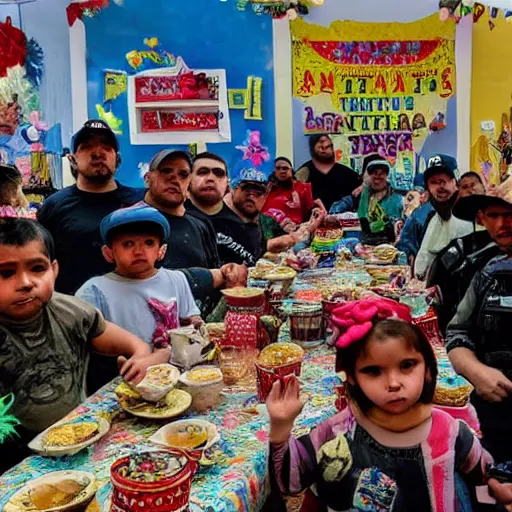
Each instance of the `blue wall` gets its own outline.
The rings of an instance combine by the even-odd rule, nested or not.
[[[228,88],[245,88],[248,75],[263,77],[263,121],[245,121],[243,110],[230,110],[232,138],[232,143],[208,144],[208,149],[223,156],[232,167],[242,154],[234,147],[245,139],[246,129],[261,130],[262,143],[268,147],[271,155],[275,154],[275,132],[272,34],[272,22],[270,16],[256,16],[252,11],[238,12],[234,1],[224,2],[217,0],[125,0],[122,8],[113,3],[95,18],[85,18],[87,45],[88,108],[90,117],[97,117],[95,105],[103,102],[103,69],[127,69],[125,56],[129,51],[145,49],[143,39],[147,37],[157,37],[162,47],[173,54],[181,56],[191,68],[226,69]],[[123,134],[120,138],[123,163],[118,174],[119,180],[128,185],[138,185],[142,183],[138,166],[140,162],[148,162],[162,146],[150,145],[131,146],[129,139],[129,126],[126,94],[113,101],[113,113],[123,120]]]
[[[337,20],[352,20],[364,22],[409,22],[429,16],[438,10],[438,0],[424,0],[420,1],[400,0],[359,0],[351,2],[342,2],[338,0],[325,1],[324,7],[311,10],[311,14],[307,17],[307,22],[327,26]],[[457,156],[457,118],[456,97],[452,97],[448,102],[447,115],[447,128],[439,132],[429,134],[419,155],[427,158],[436,153],[442,153]],[[293,128],[294,150],[294,162],[297,167],[306,161],[310,159],[308,143],[308,137],[304,135],[302,118],[303,104],[299,99],[293,98]]]

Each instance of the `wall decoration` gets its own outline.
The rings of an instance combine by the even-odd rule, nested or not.
[[[247,98],[247,89],[228,89],[228,104],[230,109],[240,109],[244,110],[248,107]]]
[[[244,118],[248,120],[262,120],[262,92],[263,82],[262,78],[249,76],[247,80],[247,89],[232,89],[228,90],[228,101],[230,109],[245,109]]]
[[[61,158],[62,148],[60,130],[60,124],[50,127],[42,118],[39,99],[39,88],[43,74],[44,55],[38,43],[33,39],[29,40],[21,30],[13,26],[11,19],[7,18],[5,22],[0,23],[0,161],[17,165],[23,177],[24,191],[45,194],[51,192],[52,187],[58,187],[61,183]]]
[[[145,44],[154,49],[149,52],[138,52],[137,58],[131,51],[125,58],[134,69],[140,69],[144,66],[152,67],[144,71],[140,71],[128,77],[128,108],[130,117],[131,144],[181,143],[189,144],[196,141],[200,138],[206,142],[229,142],[231,137],[225,70],[191,70],[181,57],[177,57],[159,47],[158,38],[145,39]],[[173,63],[173,67],[160,67],[165,62]],[[259,115],[256,107],[253,115]],[[155,56],[164,55],[165,59]],[[256,87],[254,95],[258,92]]]
[[[121,71],[105,70],[104,75],[104,102],[112,101],[116,99],[127,90],[127,76],[125,72]]]
[[[232,187],[236,186],[243,180],[262,182],[266,182],[268,173],[265,169],[265,164],[270,161],[270,154],[267,147],[262,144],[261,139],[261,133],[258,131],[247,130],[245,139],[242,144],[237,145],[236,149],[242,151],[242,156],[233,167],[230,182]]]
[[[394,177],[395,185],[406,189],[412,182],[416,167],[416,154],[420,152],[429,131],[439,131],[447,125],[447,102],[455,93],[455,23],[443,24],[434,16],[412,23],[378,23],[334,22],[330,28],[311,25],[300,19],[291,22],[293,58],[293,95],[303,101],[303,128],[305,134],[331,133],[334,137],[342,162],[359,169],[364,156],[376,152],[395,166]]]

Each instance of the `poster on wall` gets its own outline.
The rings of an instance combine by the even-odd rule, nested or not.
[[[455,22],[442,23],[435,15],[412,23],[388,23],[334,22],[329,28],[311,24],[301,19],[292,22],[293,80],[293,95],[303,102],[303,130],[305,134],[328,133],[333,137],[339,161],[359,170],[363,159],[368,154],[377,153],[394,165],[393,184],[400,189],[407,189],[412,186],[416,169],[416,155],[420,152],[429,133],[445,129],[447,122],[447,102],[455,93]]]

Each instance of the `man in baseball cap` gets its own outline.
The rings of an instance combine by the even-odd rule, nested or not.
[[[405,223],[400,235],[398,248],[406,253],[412,264],[418,254],[428,226],[431,220],[437,213],[447,222],[451,216],[451,210],[456,199],[457,185],[456,181],[457,169],[457,162],[453,157],[437,153],[428,159],[428,167],[423,174],[416,174],[415,185],[424,185],[425,190],[429,192],[430,199],[412,213]]]
[[[113,148],[117,153],[119,149],[119,144],[115,134],[105,121],[98,119],[92,119],[87,121],[81,129],[77,132],[76,132],[72,138],[72,147],[73,153],[76,153],[81,144],[90,142],[93,137],[104,141],[107,146]]]
[[[512,323],[512,179],[510,178],[487,195],[474,195],[460,199],[454,209],[454,215],[471,222],[477,220],[484,225],[490,236],[501,250],[501,254],[490,261],[483,269],[476,273],[466,294],[458,307],[455,316],[447,327],[446,346],[451,360],[456,370],[470,381],[476,390],[471,400],[477,410],[483,436],[483,444],[498,462],[512,460],[512,349],[510,330]]]

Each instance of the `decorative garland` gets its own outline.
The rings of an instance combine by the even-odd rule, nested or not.
[[[92,17],[96,16],[99,12],[109,6],[109,0],[88,0],[84,2],[73,2],[66,8],[68,21],[69,26],[73,26],[78,19],[82,20],[84,16],[85,17]]]
[[[252,5],[252,9],[257,15],[269,14],[274,18],[282,18],[287,16],[292,20],[296,19],[300,16],[305,16],[309,14],[310,7],[318,7],[324,5],[324,0],[237,0],[237,9],[241,11],[246,11],[248,4]]]
[[[450,18],[455,18],[458,23],[462,17],[473,15],[473,22],[476,23],[480,20],[485,13],[488,12],[488,22],[491,30],[495,29],[495,21],[502,12],[505,21],[512,22],[512,10],[507,9],[503,9],[485,5],[471,0],[439,0],[440,18],[443,22]]]

